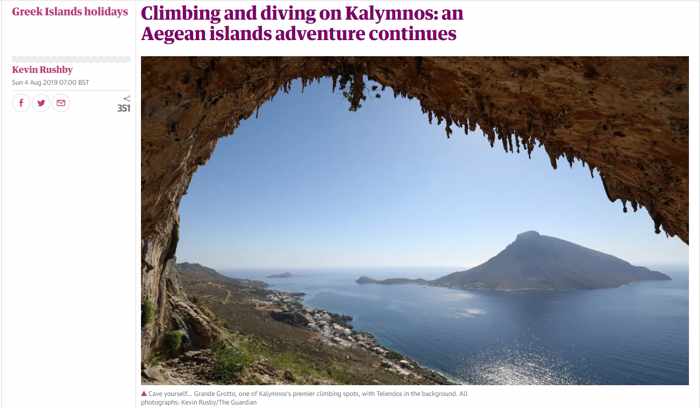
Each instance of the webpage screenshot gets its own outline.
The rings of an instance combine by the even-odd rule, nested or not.
[[[0,407],[45,407],[485,407],[698,406],[700,402],[699,354],[699,164],[700,5],[699,1],[307,1],[21,1],[0,1]]]

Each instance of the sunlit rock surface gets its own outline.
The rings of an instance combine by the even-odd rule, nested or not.
[[[141,158],[142,300],[156,305],[156,318],[142,328],[142,358],[147,359],[165,331],[178,325],[198,327],[200,342],[216,336],[216,325],[205,324],[196,306],[177,296],[177,286],[169,280],[167,263],[173,258],[177,242],[178,207],[195,170],[209,159],[219,138],[233,133],[241,121],[255,114],[259,107],[299,77],[305,83],[327,76],[346,93],[351,110],[357,109],[370,89],[364,89],[364,76],[394,90],[397,96],[417,97],[430,118],[444,124],[448,137],[460,127],[473,130],[480,126],[491,143],[509,151],[528,151],[541,142],[555,167],[557,157],[566,157],[571,164],[577,159],[600,172],[609,200],[621,200],[624,208],[647,208],[657,228],[688,242],[688,61],[687,57],[595,58],[209,58],[155,58],[142,59],[142,143]]]

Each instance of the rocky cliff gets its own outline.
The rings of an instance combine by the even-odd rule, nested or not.
[[[592,169],[599,169],[609,200],[621,200],[624,208],[647,208],[658,231],[663,230],[688,242],[688,59],[684,57],[642,58],[229,58],[158,58],[142,59],[142,143],[141,160],[142,301],[145,309],[153,309],[153,318],[145,320],[142,330],[142,359],[147,360],[166,330],[173,327],[202,332],[197,336],[203,343],[216,334],[216,329],[196,307],[181,296],[168,270],[177,245],[178,207],[194,172],[209,159],[219,138],[233,133],[236,127],[279,91],[287,90],[292,80],[299,79],[306,83],[329,75],[347,97],[352,110],[360,107],[365,96],[364,76],[392,88],[397,96],[418,98],[431,119],[444,124],[448,137],[458,126],[473,131],[479,126],[493,145],[498,142],[506,151],[531,151],[536,144],[543,144],[555,168],[557,158],[580,159]]]

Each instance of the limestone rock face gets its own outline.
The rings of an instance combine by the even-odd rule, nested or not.
[[[142,329],[142,358],[147,359],[165,331],[174,327],[173,308],[186,309],[183,304],[172,303],[167,264],[173,258],[177,243],[178,207],[195,170],[209,159],[219,138],[231,134],[238,125],[295,78],[308,82],[328,75],[347,91],[351,110],[362,105],[365,76],[393,89],[397,95],[418,98],[424,111],[444,125],[448,136],[456,125],[475,131],[477,124],[493,144],[497,142],[506,150],[530,150],[541,142],[556,168],[556,158],[581,159],[592,169],[599,169],[608,198],[636,208],[643,206],[649,211],[657,229],[688,242],[688,61],[687,57],[593,58],[423,58],[419,57],[383,58],[283,58],[157,57],[142,59],[142,166],[141,170],[142,298],[156,305],[156,320]],[[201,310],[190,304],[187,319],[198,321]]]

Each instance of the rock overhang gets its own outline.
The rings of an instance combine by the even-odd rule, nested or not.
[[[179,222],[178,207],[194,172],[209,159],[219,138],[232,134],[238,125],[278,92],[288,90],[292,80],[300,79],[303,85],[323,77],[331,77],[335,86],[344,89],[352,111],[362,106],[365,77],[393,89],[395,96],[418,98],[424,113],[444,125],[448,138],[457,127],[469,132],[480,128],[493,147],[498,141],[505,151],[529,151],[542,144],[554,168],[561,156],[571,164],[578,159],[600,174],[606,196],[612,201],[621,200],[624,210],[646,208],[658,230],[688,242],[688,57],[605,57],[445,58],[417,57],[373,58],[347,57],[274,57],[252,58],[224,57],[147,57],[142,60],[142,163],[141,174],[142,286],[144,299],[150,299],[159,309],[157,325],[145,331],[142,343],[145,357],[169,322],[168,299],[176,290],[167,291],[167,262],[174,256]]]

